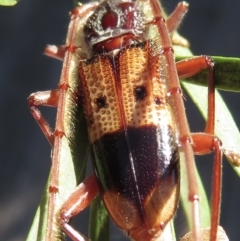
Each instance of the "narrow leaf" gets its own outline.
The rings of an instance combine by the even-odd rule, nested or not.
[[[99,194],[94,200],[91,205],[90,215],[89,230],[89,239],[95,241],[101,241],[106,240],[104,241],[110,240],[109,220],[109,216],[107,212],[100,196]]]
[[[20,1],[18,0],[0,0],[0,5],[5,6],[12,6],[16,4],[18,4],[16,3]]]

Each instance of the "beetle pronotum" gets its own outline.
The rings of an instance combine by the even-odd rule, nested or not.
[[[211,240],[216,240],[219,212],[221,177],[221,152],[220,141],[214,135],[214,64],[211,58],[202,56],[175,63],[170,34],[177,28],[187,9],[187,3],[181,2],[166,22],[160,5],[157,0],[138,1],[104,1],[100,3],[94,2],[82,6],[73,11],[65,48],[47,49],[47,53],[56,57],[64,57],[64,65],[58,90],[33,93],[29,99],[32,113],[49,141],[53,146],[53,166],[49,190],[50,192],[49,205],[50,209],[48,221],[52,222],[56,214],[54,210],[55,197],[59,191],[58,170],[62,140],[65,136],[71,140],[72,127],[65,124],[66,113],[71,114],[77,104],[77,93],[80,93],[95,158],[99,158],[101,162],[94,162],[96,173],[87,178],[69,198],[61,209],[58,221],[65,232],[74,240],[85,240],[83,236],[75,231],[67,222],[89,204],[99,191],[108,210],[115,223],[135,240],[155,240],[160,237],[166,225],[173,217],[178,203],[179,185],[179,150],[183,152],[185,156],[189,182],[189,199],[192,203],[193,221],[193,240],[201,240],[201,233],[199,225],[199,200],[194,171],[194,153],[205,154],[215,150],[215,167],[212,209]],[[184,109],[179,77],[188,77],[205,68],[209,69],[209,111],[205,133],[190,133]],[[36,107],[40,105],[58,106],[58,111],[55,131],[53,133],[47,123]],[[47,241],[52,240],[54,233],[50,227],[47,233]],[[184,44],[183,40],[179,38],[180,42]]]

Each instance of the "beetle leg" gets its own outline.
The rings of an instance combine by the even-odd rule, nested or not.
[[[53,131],[52,129],[49,125],[45,118],[44,118],[42,114],[36,106],[46,106],[57,107],[59,94],[59,90],[54,90],[50,91],[47,91],[37,92],[30,95],[28,99],[30,108],[30,110],[34,118],[37,122],[47,139],[53,147],[54,137]]]
[[[63,230],[75,241],[87,241],[87,239],[85,238],[73,228],[68,224],[69,220],[73,217],[75,216],[88,206],[96,196],[97,195],[99,191],[95,174],[93,174],[87,178],[80,184],[78,186],[74,192],[72,193],[63,206],[60,211],[59,222]]]
[[[216,239],[217,229],[219,220],[220,210],[219,212],[220,207],[221,197],[221,188],[222,166],[222,158],[221,141],[216,137],[210,134],[206,133],[194,133],[192,134],[193,142],[194,142],[193,147],[195,154],[198,154],[203,155],[211,152],[214,151],[215,155],[214,159],[213,176],[213,189],[212,193],[211,218],[211,237],[210,241],[215,241]]]
[[[59,60],[63,60],[64,58],[64,57],[66,50],[66,46],[62,45],[64,46],[48,45],[45,47],[44,54],[46,55],[50,57],[51,57],[55,58]]]
[[[174,45],[178,45],[186,47],[189,47],[189,42],[183,37],[179,35],[176,31],[183,19],[188,10],[188,8],[189,4],[185,2],[180,2],[172,13],[168,17],[166,21],[167,27],[170,33],[174,33],[172,35],[172,42]]]
[[[182,21],[182,20],[186,13],[187,13],[189,4],[183,1],[184,2],[180,2],[172,13],[168,17],[166,21],[167,27],[170,33],[171,33],[176,30]]]
[[[160,6],[158,1],[149,0],[154,17],[151,24],[155,24],[158,30],[161,41],[164,56],[165,56],[168,67],[168,73],[169,77],[168,86],[168,93],[167,95],[172,105],[176,111],[174,111],[174,117],[178,123],[179,135],[179,143],[181,146],[182,152],[185,157],[185,162],[187,170],[187,174],[189,187],[188,198],[191,203],[193,224],[194,224],[193,235],[194,240],[198,241],[201,240],[200,226],[199,211],[199,197],[197,184],[195,176],[195,168],[194,153],[192,145],[192,140],[190,131],[186,116],[183,102],[182,93],[179,81],[179,77],[176,69],[174,63],[174,55],[172,47],[172,42],[169,36],[169,32],[167,31],[165,22],[162,14],[162,10]]]
[[[214,64],[213,60],[211,57],[207,56],[197,56],[195,57],[194,57],[182,60],[177,62],[176,65],[179,77],[180,78],[187,78],[194,75],[198,73],[202,70],[205,69],[211,69]]]
[[[215,112],[215,96],[214,73],[214,63],[211,57],[205,56],[200,56],[177,62],[177,67],[178,73],[180,78],[184,78],[189,77],[199,72],[204,69],[209,69],[208,94],[208,115],[207,122],[204,133],[192,133],[193,147],[194,153],[202,155],[207,154],[214,151],[215,155],[214,160],[213,189],[212,200],[211,226],[210,241],[216,241],[217,230],[219,219],[219,214],[221,195],[221,178],[222,174],[221,165],[222,157],[221,142],[218,138],[214,136]]]
[[[36,120],[42,131],[51,145],[52,146],[53,146],[54,140],[54,136],[52,128],[50,127],[48,123],[39,110],[36,106],[44,106],[57,107],[58,103],[59,95],[59,91],[57,88],[56,90],[46,91],[37,92],[30,95],[28,99],[30,108],[30,110],[35,120]],[[47,45],[45,48],[44,52],[47,56],[55,58],[61,60],[63,60],[64,56],[66,52],[66,47],[64,46]]]
[[[213,135],[214,134],[215,112],[215,94],[214,73],[214,62],[212,58],[208,56],[198,56],[196,57],[195,57],[180,61],[176,63],[177,69],[179,76],[179,78],[186,78],[194,75],[204,69],[209,69],[208,93],[208,116],[206,125],[204,133],[205,132]]]
[[[213,150],[215,154],[214,158],[213,175],[213,183],[211,211],[211,222],[210,241],[215,241],[217,237],[217,232],[220,214],[221,193],[222,169],[222,152],[221,147],[222,143],[218,138],[214,136],[215,122],[215,94],[214,71],[214,63],[211,58],[205,56],[206,64],[209,69],[208,93],[208,114],[207,123],[205,129],[205,133],[199,134],[196,133],[192,135],[194,144],[193,148],[196,154],[199,153]]]
[[[199,56],[197,57],[196,57],[180,61],[176,63],[178,72],[180,78],[186,78],[191,76],[201,71],[201,70],[209,68],[208,94],[208,116],[206,125],[204,133],[208,133],[214,135],[215,123],[215,93],[214,72],[214,63],[212,58],[208,56]],[[225,155],[232,165],[239,167],[240,165],[240,154],[237,152],[223,148],[222,147],[222,152]]]

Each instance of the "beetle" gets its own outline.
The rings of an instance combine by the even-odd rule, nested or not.
[[[189,181],[189,199],[192,203],[194,228],[193,232],[194,240],[201,240],[198,216],[199,200],[195,176],[194,154],[205,154],[215,150],[215,169],[212,208],[211,241],[216,239],[219,214],[221,175],[221,142],[214,135],[214,63],[209,56],[200,56],[175,63],[172,43],[170,35],[178,26],[187,9],[187,3],[181,2],[166,22],[160,3],[154,0],[138,1],[110,1],[94,2],[83,5],[73,11],[65,48],[47,49],[47,53],[56,57],[64,57],[64,64],[58,90],[33,93],[29,99],[32,114],[53,146],[53,171],[49,188],[50,194],[49,205],[51,209],[48,219],[50,223],[55,215],[54,210],[55,195],[59,192],[58,177],[59,156],[61,143],[64,135],[71,139],[72,128],[63,125],[69,108],[72,112],[80,99],[83,107],[88,127],[88,132],[94,156],[94,165],[95,173],[85,180],[71,195],[61,209],[58,221],[65,232],[74,240],[85,240],[82,235],[76,232],[68,223],[69,219],[86,207],[99,192],[110,215],[116,224],[134,240],[155,240],[160,237],[169,221],[173,218],[178,204],[179,194],[179,151],[184,152]],[[209,70],[209,106],[207,125],[204,133],[190,133],[184,109],[179,77],[188,77],[205,68]],[[58,106],[58,111],[55,131],[53,132],[37,108],[40,105]],[[178,38],[182,45],[185,40]],[[47,239],[51,240],[52,230]]]

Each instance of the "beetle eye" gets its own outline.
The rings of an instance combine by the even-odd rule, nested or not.
[[[102,17],[102,26],[104,30],[109,29],[113,29],[117,27],[118,21],[118,16],[116,12],[112,11],[108,12]]]
[[[136,100],[136,101],[140,101],[144,99],[147,95],[147,92],[145,86],[139,86],[134,89],[134,93]]]

